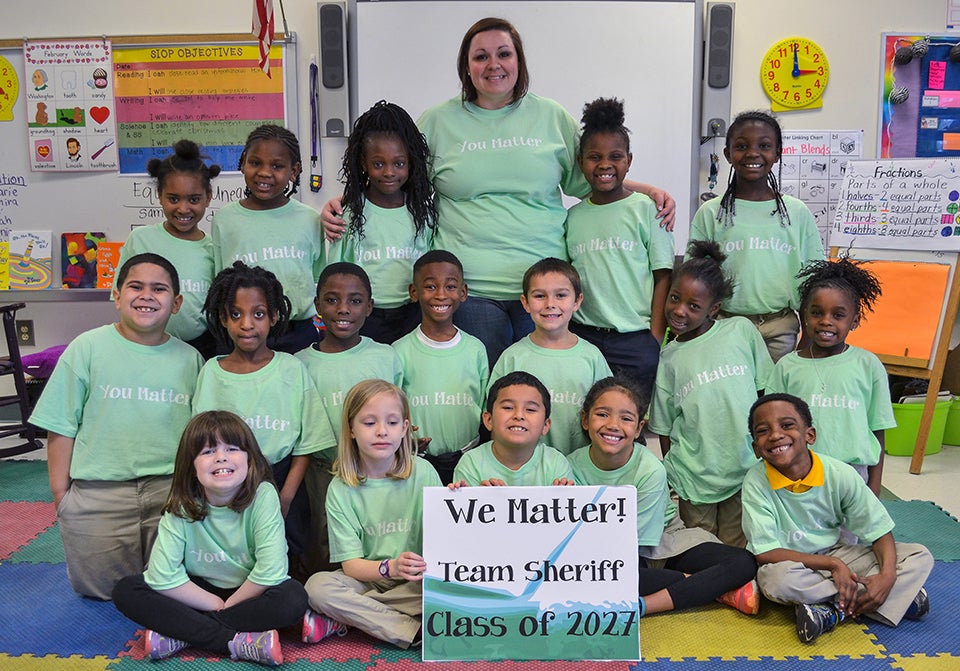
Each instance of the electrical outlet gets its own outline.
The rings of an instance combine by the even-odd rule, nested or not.
[[[35,346],[36,344],[33,320],[16,320],[16,324],[15,324],[19,342],[21,346]]]

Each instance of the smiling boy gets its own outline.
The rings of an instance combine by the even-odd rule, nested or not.
[[[864,615],[894,627],[903,619],[920,619],[929,611],[929,600],[923,585],[933,566],[933,557],[922,544],[894,543],[892,519],[855,470],[844,462],[810,451],[817,437],[808,405],[801,399],[788,394],[770,394],[757,400],[749,412],[749,426],[756,455],[763,460],[746,473],[742,491],[743,529],[759,566],[757,580],[764,594],[775,602],[795,605],[796,631],[801,642],[810,643],[848,618]],[[840,526],[844,526],[871,545],[840,543]]]
[[[516,371],[496,380],[491,386],[482,420],[491,434],[492,440],[466,452],[460,460],[454,472],[453,480],[456,485],[515,486],[574,485],[572,469],[563,454],[539,441],[550,428],[551,401],[548,391],[536,377],[524,371]]]
[[[403,377],[402,388],[412,402],[411,414],[421,446],[427,450],[423,457],[434,466],[445,485],[452,481],[454,469],[464,451],[478,444],[484,391],[488,383],[489,369],[485,348],[480,340],[458,329],[453,322],[454,314],[466,298],[468,289],[463,277],[462,265],[455,255],[445,250],[431,250],[415,261],[409,292],[411,300],[420,305],[421,325],[392,344],[402,363]]]
[[[202,359],[196,350],[165,332],[166,324],[181,305],[178,274],[166,258],[146,252],[132,257],[121,266],[113,294],[120,320],[78,335],[65,350],[29,421],[49,431],[48,458],[49,480],[62,537],[68,576],[75,591],[86,596],[109,600],[116,581],[126,576],[143,571],[157,531],[162,507],[168,495],[179,438],[191,415],[191,404]]]
[[[570,263],[550,256],[531,266],[524,275],[521,303],[534,322],[534,332],[507,348],[493,367],[490,379],[496,379],[513,371],[523,370],[532,373],[547,387],[554,409],[551,427],[546,438],[546,443],[566,455],[585,445],[580,423],[580,409],[584,395],[595,382],[612,374],[609,366],[598,348],[570,331],[569,324],[583,300],[580,276]]]

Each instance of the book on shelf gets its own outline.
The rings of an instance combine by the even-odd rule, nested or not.
[[[98,247],[106,241],[106,235],[102,232],[69,232],[61,234],[61,285],[64,289],[93,288],[97,287],[97,269]]]
[[[52,245],[53,235],[51,230],[36,230],[30,231],[12,230],[10,234],[9,251],[9,290],[35,290],[51,288],[53,275],[52,260]]]

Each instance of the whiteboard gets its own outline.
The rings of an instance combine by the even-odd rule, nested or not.
[[[103,231],[110,241],[125,241],[133,226],[157,223],[164,218],[153,179],[146,175],[121,175],[116,172],[31,172],[27,136],[27,105],[22,89],[25,81],[23,51],[18,48],[2,48],[0,53],[10,61],[21,77],[21,94],[14,107],[14,119],[0,124],[0,230],[51,230],[54,234],[53,255],[54,287],[59,286],[60,262],[60,233],[78,231]],[[209,232],[209,223],[218,208],[243,196],[244,180],[234,166],[222,166],[226,171],[212,181],[214,197],[201,227]],[[285,104],[288,128],[298,133],[296,42],[283,44]],[[114,42],[115,51],[137,47],[128,40],[121,44]],[[198,35],[195,44],[212,44],[217,42]],[[149,44],[151,38],[145,36],[142,43]]]
[[[685,249],[698,178],[702,10],[701,0],[554,1],[462,2],[453,0],[352,0],[348,12],[351,95],[351,115],[353,119],[382,98],[400,105],[416,119],[427,108],[461,94],[455,65],[462,36],[475,21],[488,16],[503,17],[515,25],[523,40],[530,76],[530,91],[558,101],[579,121],[584,104],[601,96],[623,98],[634,158],[629,177],[667,189],[677,201],[675,240],[678,253]]]

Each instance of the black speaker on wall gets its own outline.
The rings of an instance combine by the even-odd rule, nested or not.
[[[349,131],[349,95],[347,57],[346,26],[346,1],[318,2],[319,40],[319,112],[323,137],[346,137]]]
[[[708,2],[706,6],[706,19],[703,80],[702,85],[701,135],[706,137],[725,135],[729,121],[731,102],[732,59],[734,19],[734,4],[723,2]]]

